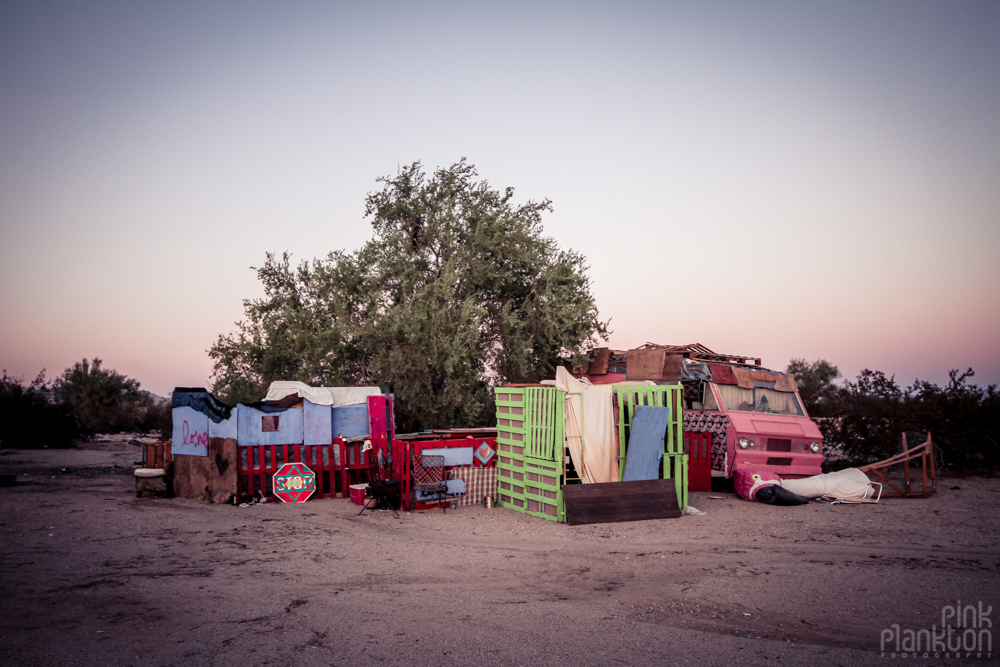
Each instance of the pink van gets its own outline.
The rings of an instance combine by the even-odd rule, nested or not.
[[[732,477],[739,467],[761,468],[785,477],[804,477],[820,474],[823,460],[822,434],[805,410],[797,391],[783,391],[774,387],[780,384],[780,375],[760,368],[742,367],[743,371],[763,379],[752,379],[753,388],[730,383],[728,374],[719,367],[740,371],[740,367],[731,367],[718,364],[707,364],[713,379],[682,379],[685,390],[684,432],[712,432],[711,476]],[[777,379],[768,382],[767,376]]]
[[[820,474],[823,460],[823,438],[819,429],[806,412],[791,375],[762,368],[758,358],[718,354],[701,345],[669,346],[648,344],[628,351],[598,349],[584,376],[596,384],[629,380],[651,380],[665,384],[682,384],[684,388],[684,429],[686,443],[690,434],[712,433],[711,456],[705,457],[692,450],[688,467],[693,485],[696,477],[732,477],[740,467],[762,468],[784,477],[804,477]]]

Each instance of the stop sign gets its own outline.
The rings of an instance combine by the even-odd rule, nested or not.
[[[289,503],[304,502],[316,491],[315,474],[305,465],[301,463],[285,463],[273,474],[273,493],[284,502]]]

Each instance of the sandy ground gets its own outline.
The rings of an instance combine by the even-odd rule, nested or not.
[[[238,508],[177,499],[136,499],[131,471],[140,447],[121,440],[68,451],[0,451],[0,473],[17,474],[17,485],[0,489],[0,665],[515,665],[519,664],[630,665],[760,664],[823,665],[996,663],[998,653],[907,657],[879,651],[883,630],[941,628],[942,609],[956,601],[1000,610],[1000,479],[945,477],[931,499],[886,500],[876,506],[811,505],[785,508],[748,503],[728,494],[693,493],[691,503],[708,514],[670,520],[576,526],[561,525],[502,509],[467,508],[406,514],[366,513],[343,499]]]

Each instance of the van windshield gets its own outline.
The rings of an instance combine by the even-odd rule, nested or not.
[[[796,393],[781,392],[766,388],[743,389],[735,385],[729,385],[717,384],[723,403],[729,411],[766,413],[793,416],[803,416],[804,413]]]

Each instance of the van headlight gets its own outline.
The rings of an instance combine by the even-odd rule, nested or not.
[[[819,453],[820,449],[820,446],[818,442],[814,442],[809,445],[809,450],[813,453]]]
[[[745,437],[740,437],[738,441],[738,445],[740,449],[745,449],[749,446],[749,442],[747,438]]]

